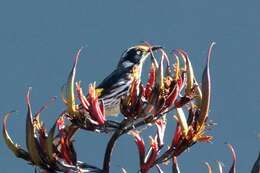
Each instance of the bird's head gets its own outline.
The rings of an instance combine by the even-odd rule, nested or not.
[[[151,53],[151,51],[154,51],[159,49],[163,47],[159,46],[151,46],[143,44],[139,45],[137,45],[130,48],[125,51],[122,55],[120,60],[118,64],[118,68],[125,68],[132,67],[135,65],[142,65],[147,58]]]

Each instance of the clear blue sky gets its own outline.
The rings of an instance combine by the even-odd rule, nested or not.
[[[0,114],[14,109],[20,111],[10,118],[9,125],[10,132],[17,142],[25,146],[25,94],[28,86],[32,86],[32,106],[35,111],[47,100],[52,96],[59,96],[60,88],[64,82],[72,64],[72,58],[78,48],[88,45],[81,55],[77,76],[86,87],[89,82],[97,81],[98,82],[114,68],[123,50],[144,40],[164,46],[169,50],[181,47],[189,53],[197,74],[200,76],[210,41],[214,41],[218,43],[214,49],[211,67],[213,90],[210,118],[219,124],[210,132],[215,138],[212,144],[197,144],[180,157],[179,161],[183,173],[194,172],[207,172],[206,168],[203,162],[208,161],[216,168],[216,160],[223,160],[226,170],[231,163],[231,156],[224,142],[232,143],[237,151],[238,159],[238,173],[249,172],[260,148],[260,141],[257,136],[260,131],[260,96],[259,92],[260,84],[259,80],[260,50],[260,24],[259,20],[260,12],[260,2],[256,0],[247,1],[241,0],[220,0],[216,1],[204,0],[191,1],[183,0],[166,0],[162,1],[148,0],[102,1],[90,1],[84,0],[70,1],[66,0],[44,1],[0,1],[0,76],[1,80],[0,91]],[[96,136],[88,132],[81,132],[76,139],[76,147],[80,150],[79,159],[101,166],[105,143],[109,136],[101,135]],[[112,164],[113,172],[119,172],[120,167],[126,167],[129,173],[137,171],[138,158],[136,154],[136,146],[129,137],[123,137],[119,142],[114,152]],[[0,138],[0,160],[1,172],[9,173],[14,172],[33,172],[34,170],[22,160],[15,158]],[[59,100],[42,115],[48,128],[57,115],[64,107]],[[167,140],[170,140],[173,126],[169,126]]]

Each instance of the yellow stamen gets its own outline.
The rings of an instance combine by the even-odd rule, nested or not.
[[[99,97],[104,90],[103,88],[96,88],[95,91],[97,96]]]
[[[179,78],[180,76],[180,68],[179,57],[178,56],[174,56],[176,57],[176,62],[174,66],[175,76],[175,77],[176,82]]]

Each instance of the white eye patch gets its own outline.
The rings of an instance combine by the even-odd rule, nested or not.
[[[124,61],[122,64],[122,66],[126,68],[127,67],[133,66],[135,64],[133,62],[126,60],[128,61]]]

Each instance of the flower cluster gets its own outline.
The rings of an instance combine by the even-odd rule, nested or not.
[[[73,123],[87,130],[98,130],[98,126],[100,126],[104,125],[105,121],[105,115],[103,102],[98,100],[98,96],[96,92],[95,85],[95,83],[89,85],[89,91],[87,96],[85,96],[81,87],[80,82],[75,82],[76,68],[81,50],[80,48],[75,57],[74,63],[71,71],[67,80],[67,82],[62,88],[62,97],[63,101],[67,107],[66,113],[64,113]],[[76,86],[76,90],[80,103],[80,105],[76,104],[75,94],[74,90],[74,86]]]
[[[14,143],[9,134],[7,130],[7,120],[12,112],[7,113],[4,117],[3,130],[3,135],[6,143],[8,147],[16,156],[25,160],[38,167],[46,172],[51,172],[51,173],[59,171],[60,172],[87,172],[85,171],[102,172],[99,168],[87,165],[87,164],[77,160],[77,156],[73,145],[72,138],[73,134],[77,131],[78,127],[72,124],[65,125],[65,121],[63,116],[58,117],[58,118],[48,133],[43,123],[40,118],[41,113],[47,106],[47,104],[42,107],[34,116],[31,109],[30,98],[30,88],[26,97],[27,108],[26,127],[26,143],[27,151],[19,145]],[[55,132],[56,128],[58,129],[57,135]]]
[[[159,64],[153,54],[148,80],[146,84],[143,84],[140,78],[134,78],[128,95],[121,101],[121,111],[124,116],[128,118],[132,118],[136,121],[145,119],[147,123],[155,124],[157,127],[157,132],[155,138],[151,140],[151,152],[148,160],[144,162],[144,143],[140,136],[135,133],[134,137],[139,149],[140,161],[140,172],[145,173],[152,167],[179,155],[198,141],[207,142],[211,141],[212,137],[204,134],[207,124],[207,119],[209,110],[211,86],[209,68],[209,63],[211,54],[211,50],[214,44],[213,42],[209,49],[207,62],[203,72],[202,81],[202,87],[199,86],[194,74],[190,60],[186,52],[179,49],[173,52],[176,62],[171,68],[169,58],[163,49],[161,49],[161,59]],[[168,150],[159,156],[159,154],[163,146],[163,137],[165,132],[167,115],[166,115],[172,108],[176,110],[177,127],[170,146]],[[187,119],[183,110],[186,108],[189,114]],[[141,73],[140,69],[134,69],[134,73]],[[180,66],[181,62],[182,61],[183,67]],[[166,67],[164,71],[164,64],[166,64]],[[140,76],[138,75],[132,74],[135,76]]]
[[[120,107],[121,113],[124,117],[122,121],[112,121],[106,115],[102,99],[99,99],[99,89],[97,89],[95,83],[89,85],[87,94],[84,94],[80,81],[75,83],[76,69],[81,49],[76,54],[73,66],[70,72],[66,83],[62,88],[62,99],[67,108],[59,114],[49,133],[40,118],[41,112],[47,107],[47,103],[33,116],[30,103],[30,88],[26,97],[27,108],[26,129],[26,143],[27,151],[19,145],[14,143],[7,130],[7,119],[12,112],[7,113],[4,117],[3,128],[3,133],[4,139],[8,147],[16,156],[25,160],[40,169],[41,172],[49,173],[56,172],[96,172],[109,173],[111,156],[115,144],[119,137],[126,134],[133,136],[139,153],[139,173],[145,173],[154,167],[161,173],[163,172],[160,166],[160,164],[172,161],[172,172],[180,173],[177,162],[178,156],[197,142],[210,142],[213,137],[204,134],[210,125],[208,118],[210,103],[211,89],[211,85],[209,65],[213,43],[210,46],[206,63],[202,76],[201,85],[197,82],[189,56],[185,51],[178,49],[173,52],[173,65],[166,51],[161,47],[155,56],[150,45],[146,43],[151,49],[151,61],[147,82],[140,77],[144,74],[140,66],[134,66],[132,70],[131,83],[130,87],[126,95],[121,98]],[[102,133],[113,133],[108,142],[104,156],[103,167],[101,168],[82,162],[77,159],[77,154],[73,144],[73,137],[79,129]],[[141,133],[150,126],[156,126],[156,133],[150,138],[149,149],[146,151],[146,145]],[[176,121],[176,131],[166,130],[167,121]],[[165,144],[164,137],[167,132],[172,134],[172,140],[170,144]],[[233,153],[234,162],[229,172],[235,172],[235,154],[231,145],[228,145]],[[207,163],[209,172],[211,172],[211,166]],[[220,172],[222,172],[221,164],[219,163]],[[170,115],[175,114],[173,119]],[[124,168],[122,172],[127,172]],[[160,55],[159,59],[156,55]]]

